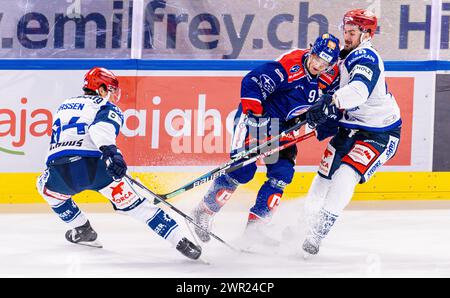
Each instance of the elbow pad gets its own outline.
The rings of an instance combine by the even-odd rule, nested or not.
[[[366,86],[363,82],[358,81],[354,81],[336,91],[334,96],[333,101],[337,108],[342,109],[350,109],[358,106],[366,102],[369,96],[369,92]]]
[[[109,123],[105,122],[98,122],[89,127],[89,134],[91,138],[95,145],[99,148],[103,146],[114,145],[116,144],[116,138],[115,129],[113,125]]]

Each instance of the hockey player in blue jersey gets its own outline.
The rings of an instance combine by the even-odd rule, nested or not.
[[[231,156],[245,147],[245,143],[251,138],[261,141],[270,135],[275,136],[293,124],[299,116],[319,98],[319,89],[326,93],[332,89],[339,75],[337,67],[334,67],[339,55],[339,40],[330,34],[324,34],[317,39],[310,49],[295,49],[283,55],[275,61],[263,64],[250,72],[243,78],[241,86],[241,100],[234,121],[234,129],[231,148]],[[269,162],[265,160],[267,171],[267,180],[258,191],[254,206],[250,209],[245,237],[252,238],[266,244],[275,244],[270,238],[265,236],[264,227],[270,220],[281,200],[284,189],[293,179],[297,146],[292,146],[280,152],[279,156]],[[239,185],[247,183],[253,179],[257,166],[253,163],[216,179],[202,200],[193,210],[193,217],[196,223],[206,230],[211,230],[214,217],[229,199]],[[196,227],[195,232],[202,241],[206,242],[210,240],[210,235]]]
[[[70,228],[64,235],[69,242],[96,247],[103,247],[97,239],[97,234],[92,227],[86,215],[81,211],[73,200],[72,196],[85,190],[91,190],[98,191],[110,201],[117,212],[129,215],[144,223],[160,236],[167,240],[179,251],[188,258],[197,259],[201,253],[201,249],[183,236],[180,228],[174,220],[169,215],[159,208],[151,204],[149,200],[135,192],[130,181],[125,176],[127,169],[126,163],[120,151],[116,145],[116,139],[124,120],[122,112],[115,104],[120,98],[119,81],[112,72],[104,68],[94,67],[85,74],[83,87],[84,95],[70,98],[64,101],[59,107],[54,115],[53,131],[46,161],[47,168],[37,181],[37,189],[42,196],[56,213]]]
[[[307,113],[307,119],[310,125],[317,125],[317,131],[327,132],[332,131],[332,133],[322,133],[321,139],[334,135],[327,147],[320,162],[318,174],[314,179],[311,186],[305,203],[306,215],[309,226],[307,235],[302,247],[306,254],[317,254],[322,240],[328,233],[339,216],[350,201],[357,183],[366,183],[379,168],[395,155],[399,144],[401,125],[400,110],[393,95],[388,91],[385,76],[383,61],[378,53],[372,46],[371,41],[377,28],[377,18],[371,11],[356,9],[347,12],[344,16],[342,26],[345,43],[344,48],[341,52],[342,61],[338,62],[340,70],[340,88],[332,95],[323,95],[319,101],[313,105]],[[338,122],[327,117],[327,112],[337,110],[343,110],[343,118]]]

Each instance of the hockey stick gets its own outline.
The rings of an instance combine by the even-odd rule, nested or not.
[[[226,170],[232,166],[235,163],[242,159],[247,158],[268,147],[273,143],[284,137],[286,137],[293,133],[302,127],[307,121],[303,120],[274,137],[260,145],[253,148],[249,150],[240,152],[233,156],[231,160],[220,166],[199,177],[185,185],[169,193],[163,194],[158,195],[166,200],[178,195],[203,184],[219,177],[231,171],[226,172]],[[155,205],[159,203],[159,201],[155,199],[154,202]]]
[[[152,196],[153,196],[155,200],[158,200],[163,203],[171,209],[181,216],[186,220],[204,232],[208,234],[234,251],[243,252],[245,251],[236,248],[232,246],[211,232],[208,231],[204,229],[199,225],[189,216],[168,202],[167,202],[157,194],[156,194],[149,189],[144,185],[127,174],[125,174],[125,177],[132,183],[130,184],[135,184],[147,192]]]
[[[225,174],[230,173],[238,169],[243,167],[256,161],[267,157],[271,155],[309,138],[315,135],[314,131],[296,138],[286,143],[275,148],[273,148],[259,154],[257,154],[257,149],[260,147],[257,147],[249,151],[244,151],[248,153],[239,158],[235,158],[205,174],[189,183],[169,193],[165,194],[159,194],[159,196],[165,200],[169,199],[187,191],[219,177]],[[242,160],[244,161],[234,165],[232,164],[236,162]],[[160,202],[155,199],[154,204],[158,204]]]
[[[230,173],[249,164],[261,159],[263,159],[278,152],[287,148],[291,146],[307,139],[315,135],[315,131],[311,131],[311,132],[301,136],[294,139],[289,142],[272,149],[269,150],[258,155],[252,157],[240,163],[228,168],[224,171],[222,175],[226,173]]]

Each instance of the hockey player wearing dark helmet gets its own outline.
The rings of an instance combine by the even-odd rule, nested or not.
[[[310,49],[294,49],[271,62],[263,64],[249,72],[242,80],[240,103],[234,121],[234,129],[231,147],[231,156],[244,149],[249,140],[255,139],[258,143],[269,137],[274,136],[292,126],[299,118],[319,97],[320,92],[332,92],[337,85],[339,73],[336,66],[339,55],[339,40],[331,34],[324,34],[318,37]],[[256,194],[255,202],[249,211],[244,238],[250,242],[268,244],[274,244],[270,237],[266,237],[266,227],[281,201],[285,187],[292,182],[295,170],[295,161],[297,154],[297,146],[291,146],[280,152],[278,158],[272,157],[271,161],[265,160],[267,171],[267,179]],[[210,235],[204,231],[211,230],[214,217],[226,203],[240,184],[246,184],[252,180],[257,169],[256,163],[252,163],[237,170],[215,179],[211,187],[193,211],[193,218],[203,229],[194,229],[202,241],[206,242],[210,240]]]

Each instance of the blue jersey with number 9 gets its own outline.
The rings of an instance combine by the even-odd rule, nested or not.
[[[319,92],[329,93],[333,93],[339,85],[339,70],[337,65],[317,76],[312,76],[308,71],[306,65],[310,52],[308,49],[304,50],[296,49],[283,55],[275,61],[263,64],[251,71],[243,78],[241,90],[241,101],[244,113],[250,110],[255,114],[265,114],[270,117],[277,118],[281,121],[287,121],[298,116],[318,100],[320,96]]]

